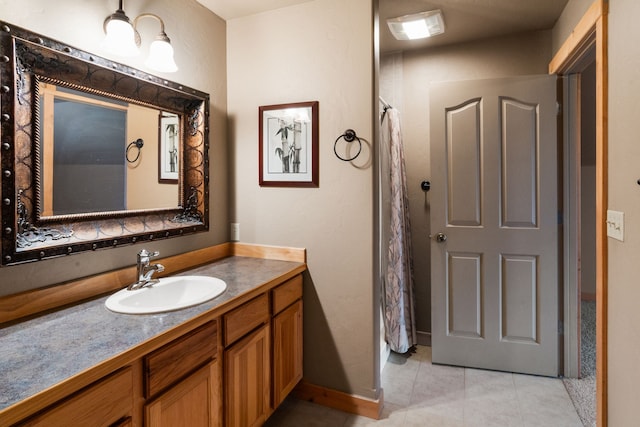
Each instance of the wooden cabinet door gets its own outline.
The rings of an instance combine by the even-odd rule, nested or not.
[[[269,326],[268,324],[235,344],[225,351],[224,363],[225,367],[225,388],[224,392],[225,404],[225,418],[227,427],[252,427],[262,425],[270,414],[270,339]]]
[[[145,427],[220,427],[219,392],[219,383],[217,365],[215,361],[200,369],[162,394],[156,399],[145,406]]]
[[[302,309],[302,300],[298,301],[273,318],[273,400],[273,408],[278,407],[286,397],[302,378],[303,370],[303,356]]]

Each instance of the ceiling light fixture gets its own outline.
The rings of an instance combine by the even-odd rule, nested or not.
[[[442,13],[439,9],[425,12],[387,19],[387,23],[390,30],[396,39],[401,40],[408,40],[419,39],[429,37],[443,33],[445,29]]]
[[[139,48],[141,44],[141,38],[137,28],[138,19],[149,17],[158,20],[161,28],[159,33],[149,47],[149,55],[145,63],[151,69],[162,72],[176,72],[178,68],[174,60],[174,52],[169,39],[164,29],[164,22],[159,16],[149,13],[143,13],[136,17],[132,23],[123,10],[123,0],[119,0],[119,8],[105,19],[103,26],[106,35],[103,45],[104,49],[114,54],[122,56],[135,56],[139,54]]]

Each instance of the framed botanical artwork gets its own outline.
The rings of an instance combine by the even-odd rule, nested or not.
[[[259,107],[259,185],[275,187],[319,187],[319,151],[318,132],[319,124],[318,101],[305,102],[264,106]]]
[[[159,140],[159,156],[158,181],[161,183],[177,184],[179,177],[179,151],[180,141],[179,118],[176,114],[165,112],[160,113]]]

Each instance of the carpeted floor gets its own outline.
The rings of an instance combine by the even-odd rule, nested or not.
[[[581,374],[582,378],[578,379],[570,378],[564,378],[564,384],[585,427],[596,427],[596,384],[595,380],[596,362],[596,305],[595,301],[582,301],[581,306]]]

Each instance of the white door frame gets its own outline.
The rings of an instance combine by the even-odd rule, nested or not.
[[[596,59],[596,300],[596,397],[597,407],[596,418],[598,427],[607,427],[607,281],[608,273],[606,223],[606,211],[608,203],[607,155],[608,137],[608,89],[607,26],[608,4],[607,0],[596,0],[592,4],[549,64],[549,73],[563,75],[570,71],[586,53],[589,47],[595,43]]]

